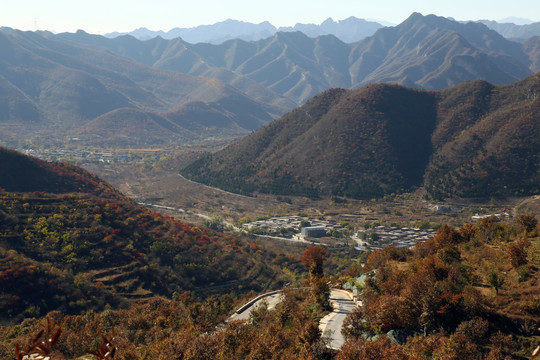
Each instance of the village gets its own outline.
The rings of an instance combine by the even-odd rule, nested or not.
[[[315,242],[325,245],[333,245],[353,244],[357,250],[364,251],[379,249],[385,246],[392,246],[404,248],[413,247],[415,243],[426,240],[435,235],[436,229],[405,228],[381,226],[354,232],[348,224],[338,223],[333,220],[325,220],[299,216],[284,216],[255,221],[243,225],[244,230],[255,234],[286,238],[291,240]]]
[[[136,159],[134,155],[130,153],[124,153],[118,154],[108,151],[93,151],[80,149],[74,148],[76,149],[40,149],[26,148],[21,150],[24,154],[33,156],[48,161],[67,161],[75,163],[99,163],[125,162]]]
[[[77,165],[94,164],[105,163],[103,164],[124,163],[150,161],[160,161],[160,155],[155,150],[126,150],[118,151],[98,149],[93,150],[77,148],[48,148],[44,149],[36,148],[23,148],[18,150],[25,154],[39,158],[46,161],[63,161],[70,162]]]
[[[328,230],[343,230],[343,226],[332,220],[323,220],[299,216],[284,216],[282,217],[273,217],[268,219],[260,220],[244,224],[243,227],[246,230],[257,230],[259,229],[268,234],[284,234],[285,232],[296,233],[300,231],[301,227],[314,227],[321,226]]]

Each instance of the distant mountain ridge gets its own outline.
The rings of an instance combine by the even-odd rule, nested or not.
[[[208,43],[217,45],[229,40],[238,39],[246,41],[256,41],[273,36],[276,32],[289,32],[300,31],[310,37],[317,37],[323,35],[333,35],[346,43],[351,43],[359,41],[374,34],[376,30],[386,26],[383,21],[360,19],[353,16],[346,19],[335,21],[330,17],[320,24],[306,24],[298,23],[293,26],[286,26],[277,28],[267,21],[257,24],[230,19],[210,25],[202,25],[190,28],[175,28],[168,31],[153,31],[143,27],[129,32],[114,32],[103,35],[109,38],[113,38],[126,35],[130,35],[140,40],[147,40],[157,37],[170,40],[180,37],[185,41],[192,44],[201,43]],[[473,21],[483,24],[510,40],[524,41],[535,36],[540,36],[540,23],[524,19],[510,17],[499,21],[489,20],[476,20],[462,21],[465,23]]]
[[[518,82],[498,87],[480,80],[469,82],[438,92],[429,92],[387,84],[374,84],[355,90],[332,89],[320,94],[303,105],[261,129],[220,151],[199,160],[184,169],[181,173],[190,179],[240,193],[264,192],[283,195],[320,196],[342,195],[355,198],[370,198],[410,190],[423,185],[434,198],[502,196],[539,194],[540,189],[540,111],[540,72]]]
[[[352,43],[363,39],[374,34],[376,30],[385,27],[377,22],[357,18],[352,16],[343,20],[335,21],[331,18],[327,19],[319,25],[298,23],[292,27],[280,27],[277,32],[290,32],[299,31],[312,38],[325,35],[333,35],[345,43]]]
[[[168,31],[152,31],[145,28],[140,28],[128,33],[115,32],[106,34],[103,36],[110,38],[126,35],[130,35],[140,40],[148,40],[159,36],[164,39],[170,39],[181,38],[185,41],[192,44],[201,43],[220,44],[228,40],[237,39],[248,41],[256,41],[273,36],[277,32],[289,32],[300,31],[311,37],[315,37],[330,34],[334,35],[344,42],[355,42],[373,34],[375,31],[384,26],[376,22],[360,19],[352,16],[343,20],[335,21],[331,18],[329,18],[319,25],[313,24],[304,24],[298,23],[292,27],[281,27],[277,28],[267,21],[257,24],[230,19],[210,25],[202,25],[191,28],[174,28]]]
[[[477,21],[487,26],[491,29],[496,31],[500,34],[506,38],[514,40],[523,41],[532,37],[536,36],[540,36],[540,22],[525,24],[518,25],[513,23],[503,23],[494,21],[484,20]]]

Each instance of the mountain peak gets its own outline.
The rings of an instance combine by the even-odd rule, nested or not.
[[[421,23],[432,26],[444,26],[450,23],[456,23],[456,21],[445,17],[439,16],[432,14],[424,15],[418,12],[414,12],[401,24],[397,26],[404,25],[414,23]]]
[[[403,22],[412,21],[410,20],[415,21],[419,19],[423,19],[425,17],[422,13],[416,12],[414,12]]]
[[[324,21],[321,24],[321,26],[333,24],[336,24],[336,22],[330,17],[328,18]]]
[[[273,37],[281,40],[306,39],[309,37],[307,35],[300,31],[278,31]]]

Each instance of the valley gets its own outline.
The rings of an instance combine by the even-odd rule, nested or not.
[[[421,190],[415,193],[389,195],[382,198],[359,200],[337,196],[324,199],[313,199],[301,196],[284,196],[258,193],[252,196],[237,194],[188,180],[178,173],[178,167],[186,166],[198,156],[193,156],[192,151],[162,152],[156,150],[152,164],[142,162],[120,163],[105,163],[83,164],[85,168],[103,178],[135,201],[163,206],[159,211],[200,225],[207,219],[190,213],[204,214],[208,217],[220,218],[228,223],[238,226],[250,219],[301,215],[341,222],[349,223],[356,229],[363,229],[365,225],[397,225],[405,227],[429,227],[430,223],[435,226],[446,223],[456,226],[472,221],[472,216],[478,215],[494,214],[520,205],[526,198],[515,197],[503,198],[453,199],[448,202],[435,202],[426,199],[426,193]],[[168,207],[185,209],[180,215],[177,210],[168,210]],[[160,155],[160,160],[155,160],[155,155]]]

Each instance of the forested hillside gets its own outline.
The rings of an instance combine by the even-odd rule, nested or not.
[[[540,73],[513,84],[496,87],[482,81],[467,83],[438,93],[438,125],[432,136],[433,150],[432,158],[426,170],[424,186],[436,197],[462,196],[467,197],[479,197],[538,194],[540,179],[540,141],[537,135],[540,131]]]
[[[63,162],[55,163],[43,161],[33,157],[27,156],[15,151],[0,147],[0,187],[3,191],[12,192],[44,192],[56,194],[65,193],[87,193],[99,197],[126,201],[128,200],[124,197],[108,184],[96,176],[81,168],[68,163]]]
[[[424,186],[434,198],[524,195],[538,194],[540,179],[540,139],[537,135],[540,131],[540,74],[535,74],[511,85],[497,86],[481,81],[469,82],[440,92],[428,92],[387,84],[369,85],[358,90],[330,90],[312,99],[308,103],[221,151],[201,159],[184,169],[182,173],[191,179],[232,191],[246,193],[258,192],[279,194],[316,196],[343,195],[356,198],[368,198],[407,191]]]
[[[364,281],[361,285],[363,305],[349,316],[344,332],[348,338],[337,359],[376,358],[371,356],[374,347],[387,354],[381,358],[403,359],[528,359],[540,341],[536,326],[540,320],[540,300],[537,295],[539,291],[540,239],[538,235],[539,227],[534,213],[518,215],[512,222],[500,222],[494,218],[486,218],[476,224],[467,224],[456,230],[444,224],[433,238],[410,249],[385,248],[371,253],[364,267]],[[386,334],[394,341],[390,341],[384,337],[378,339],[376,334]]]

